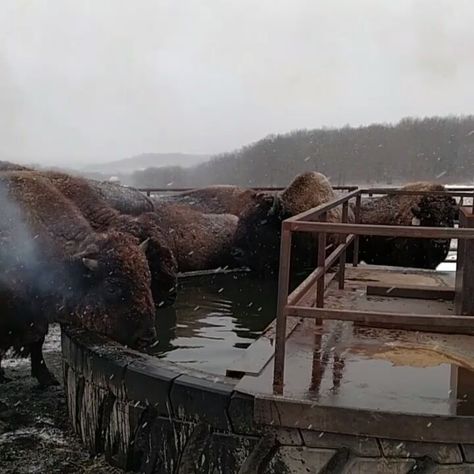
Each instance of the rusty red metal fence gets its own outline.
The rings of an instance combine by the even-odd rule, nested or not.
[[[286,329],[287,316],[315,319],[318,326],[325,320],[340,320],[378,327],[393,328],[423,331],[474,334],[474,319],[470,316],[434,315],[328,309],[324,307],[324,294],[329,282],[328,271],[336,266],[338,272],[333,272],[331,276],[338,275],[338,287],[344,289],[347,248],[353,246],[353,265],[357,266],[359,259],[359,237],[367,235],[374,236],[439,239],[474,239],[474,229],[447,228],[412,226],[370,225],[359,224],[362,196],[389,195],[450,195],[460,204],[473,198],[473,188],[435,192],[427,191],[407,191],[396,188],[353,189],[330,202],[324,204],[288,219],[282,223],[280,254],[273,385],[275,393],[282,393],[284,378]],[[296,289],[289,293],[292,239],[293,232],[310,232],[318,235],[317,266]],[[327,254],[327,234],[338,234],[342,241]],[[327,222],[328,211],[341,207],[341,223]],[[348,222],[348,209],[353,204],[354,222]],[[315,298],[308,298],[308,294],[316,289]]]
[[[198,188],[191,188],[187,187],[175,188],[170,187],[160,188],[155,188],[146,187],[142,188],[138,188],[138,190],[144,193],[149,197],[153,194],[172,193],[186,192],[191,191]],[[284,187],[253,187],[254,190],[259,191],[267,191],[274,192],[281,191],[285,189]],[[358,186],[348,185],[346,186],[334,186],[333,189],[337,191],[352,191],[358,189]]]

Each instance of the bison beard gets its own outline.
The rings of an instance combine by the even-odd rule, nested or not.
[[[0,212],[0,317],[0,356],[10,347],[26,347],[32,358],[32,374],[43,384],[54,383],[42,359],[41,348],[49,321],[76,324],[108,336],[120,342],[138,347],[155,337],[153,304],[150,288],[150,274],[144,254],[134,237],[119,232],[95,233],[77,208],[45,179],[30,172],[17,171],[0,173],[0,189],[2,205]]]

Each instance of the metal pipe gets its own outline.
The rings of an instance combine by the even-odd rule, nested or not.
[[[291,258],[291,249],[292,233],[287,223],[283,222],[280,249],[278,292],[276,323],[275,349],[273,387],[276,394],[283,394],[284,376],[285,347],[286,337],[286,311],[285,311],[289,289],[290,268]]]

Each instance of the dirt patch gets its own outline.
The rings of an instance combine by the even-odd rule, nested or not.
[[[351,352],[369,356],[372,358],[386,360],[390,362],[395,366],[428,367],[432,367],[444,364],[454,364],[470,370],[474,369],[472,362],[434,348],[428,348],[412,346],[404,346],[392,347],[388,346],[375,348],[371,350],[366,347],[356,347],[351,348]]]
[[[20,474],[33,473],[56,474],[83,473],[116,474],[122,472],[109,466],[102,458],[91,458],[70,429],[63,387],[39,388],[36,381],[30,377],[30,362],[24,359],[8,358],[3,360],[7,378],[12,382],[0,385],[0,474]],[[52,326],[45,345],[45,358],[49,368],[53,371],[58,380],[62,381],[62,376],[59,327]]]

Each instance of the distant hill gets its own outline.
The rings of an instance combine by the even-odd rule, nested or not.
[[[122,174],[126,174],[152,167],[179,166],[185,168],[207,161],[211,155],[201,154],[171,153],[145,153],[128,158],[102,163],[90,164],[83,167],[81,171],[88,173]]]

